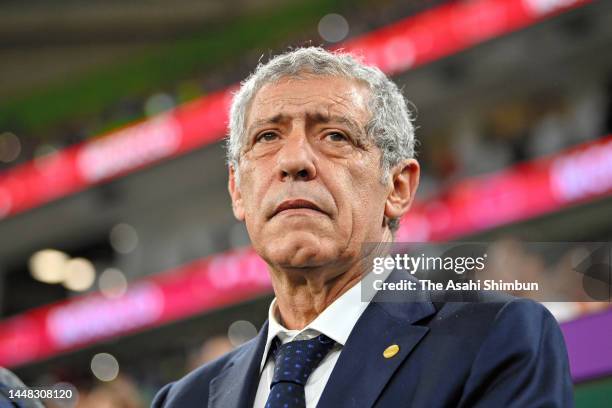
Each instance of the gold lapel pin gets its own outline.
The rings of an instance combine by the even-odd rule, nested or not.
[[[383,356],[388,359],[393,357],[398,353],[400,349],[398,345],[397,344],[393,344],[386,348],[383,353]]]

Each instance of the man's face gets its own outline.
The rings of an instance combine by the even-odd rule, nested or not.
[[[270,264],[286,268],[325,266],[341,266],[357,260],[362,242],[382,240],[385,201],[393,184],[381,185],[380,151],[366,136],[364,128],[370,117],[367,105],[370,91],[364,86],[348,79],[328,76],[308,76],[297,79],[283,79],[279,82],[265,85],[255,96],[248,113],[240,162],[240,185],[235,184],[234,171],[230,168],[229,186],[236,218],[244,220],[255,250]]]

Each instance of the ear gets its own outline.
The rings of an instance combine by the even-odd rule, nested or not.
[[[231,197],[232,203],[232,207],[235,218],[240,221],[245,221],[245,215],[242,198],[239,186],[237,185],[236,180],[235,171],[233,165],[229,165],[229,174],[228,189]]]
[[[388,195],[386,200],[384,213],[387,218],[400,218],[407,213],[414,199],[419,182],[420,172],[420,167],[418,163],[415,159],[408,159],[403,161],[392,169],[390,183],[392,182],[391,190]]]

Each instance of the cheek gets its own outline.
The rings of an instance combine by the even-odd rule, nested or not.
[[[350,216],[357,221],[363,223],[379,215],[382,217],[382,209],[384,208],[385,194],[384,186],[380,182],[380,170],[377,163],[372,163],[371,160],[356,160],[348,164],[339,164],[331,168],[329,174],[333,175],[333,183],[336,194],[334,194],[339,208],[341,218]]]
[[[248,165],[241,165],[240,178],[240,189],[242,200],[242,204],[245,212],[245,216],[248,218],[252,209],[253,198],[255,185],[254,184],[255,180],[253,180],[253,173],[251,169]]]
[[[250,237],[257,237],[262,227],[260,213],[260,206],[256,205],[259,200],[257,199],[256,186],[255,186],[249,182],[249,187],[243,191],[244,223]]]
[[[359,217],[364,224],[370,223],[376,218],[382,217],[386,195],[385,187],[380,182],[380,169],[377,163],[370,163],[366,162],[361,166],[357,166],[351,170],[352,191],[354,203],[354,213],[356,217]]]
[[[260,176],[263,174],[271,174],[267,171],[262,169],[256,169],[251,163],[247,162],[241,168],[241,175],[240,179],[241,183],[241,192],[245,214],[245,220],[247,227],[255,225],[256,221],[259,217],[260,213],[263,209],[262,202],[264,201],[267,181]]]

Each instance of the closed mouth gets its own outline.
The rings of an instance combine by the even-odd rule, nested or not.
[[[291,200],[287,200],[281,203],[275,210],[272,216],[273,217],[278,214],[282,212],[287,210],[298,209],[305,209],[317,211],[323,214],[326,214],[322,209],[315,204],[307,200],[301,199],[295,199]]]

